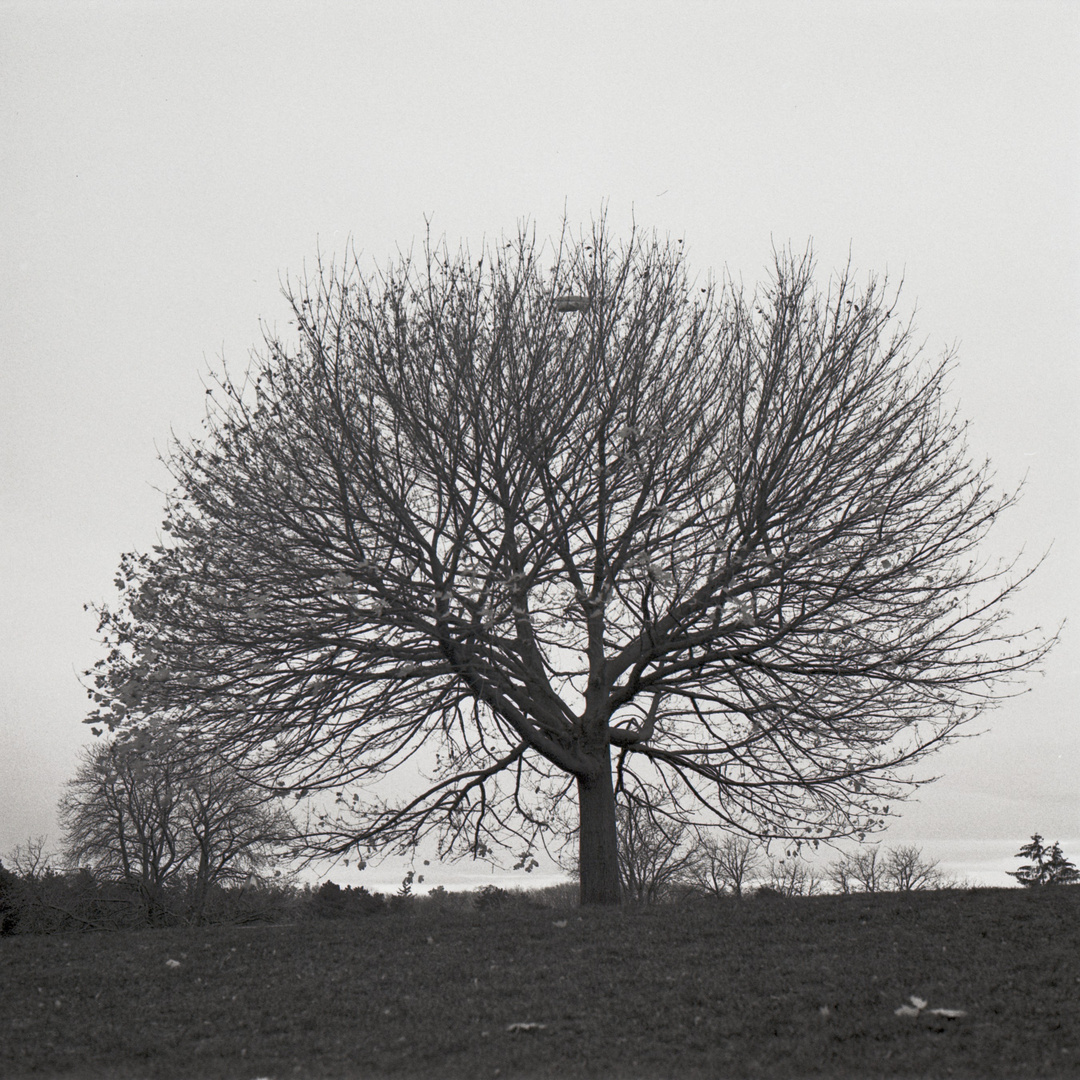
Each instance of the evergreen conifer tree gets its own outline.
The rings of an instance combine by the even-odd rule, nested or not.
[[[1064,856],[1058,842],[1048,848],[1043,845],[1041,835],[1036,833],[1032,837],[1030,843],[1023,846],[1015,857],[1031,859],[1030,863],[1022,866],[1016,871],[1008,872],[1024,886],[1029,887],[1057,884],[1072,884],[1080,881],[1080,872],[1073,863]]]

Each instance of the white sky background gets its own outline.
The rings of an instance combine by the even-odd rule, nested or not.
[[[94,618],[81,605],[114,597],[112,579],[121,552],[155,544],[167,477],[156,457],[170,436],[196,433],[205,401],[200,375],[218,355],[238,367],[261,338],[260,321],[285,328],[279,280],[353,243],[374,264],[421,242],[427,216],[436,235],[477,248],[529,217],[544,237],[558,232],[563,213],[585,227],[605,203],[617,232],[630,223],[685,239],[692,269],[762,281],[773,246],[814,244],[822,277],[844,263],[905,279],[904,298],[931,355],[959,345],[954,387],[977,458],[990,456],[1002,486],[1028,483],[1022,502],[992,533],[991,553],[1051,553],[1016,605],[1016,624],[1053,627],[1080,609],[1077,405],[1080,394],[1080,6],[1068,3],[468,3],[0,3],[0,811],[0,855],[32,835],[59,841],[53,808],[89,734],[78,673],[98,658]],[[1018,847],[1036,829],[1080,861],[1080,646],[1070,625],[1029,692],[983,718],[988,733],[944,750],[923,771],[941,774],[888,830],[885,842],[916,842],[956,873],[1000,885]],[[468,865],[428,868],[428,883],[490,879],[490,871]],[[376,884],[401,880],[398,866],[334,878]]]

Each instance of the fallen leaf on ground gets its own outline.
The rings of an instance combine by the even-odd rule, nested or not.
[[[168,959],[165,963],[167,967],[174,968],[181,966],[180,961],[173,959]]]
[[[527,1032],[543,1030],[547,1025],[543,1023],[529,1022],[519,1022],[508,1025],[506,1030],[511,1033]]]

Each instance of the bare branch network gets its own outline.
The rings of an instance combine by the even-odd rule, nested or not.
[[[149,720],[189,734],[274,790],[339,792],[340,807],[309,834],[307,851],[344,853],[352,846],[406,848],[435,830],[445,852],[486,853],[502,842],[530,850],[556,824],[574,830],[571,788],[577,782],[584,835],[594,802],[604,805],[600,834],[615,835],[611,787],[664,790],[678,816],[760,835],[805,839],[867,834],[912,781],[909,768],[1002,694],[1050,647],[1006,627],[1006,602],[1026,575],[980,560],[978,546],[995,516],[1012,503],[968,457],[962,426],[942,401],[949,360],[923,362],[883,283],[856,288],[846,273],[816,290],[811,256],[778,255],[771,283],[756,295],[689,280],[679,246],[640,236],[619,247],[600,226],[545,253],[526,234],[477,259],[434,247],[377,275],[327,268],[289,293],[300,339],[294,345],[270,336],[242,380],[222,373],[210,391],[206,438],[174,446],[165,540],[149,554],[124,556],[120,607],[98,609],[109,653],[94,672],[95,724],[143,729]],[[400,799],[374,799],[370,785],[411,762],[427,779]]]

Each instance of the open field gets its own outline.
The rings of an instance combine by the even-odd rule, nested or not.
[[[429,906],[358,919],[277,926],[215,927],[0,939],[0,1077],[274,1077],[490,1077],[1013,1077],[1080,1075],[1080,887],[1002,890],[731,900],[639,909],[562,911],[515,906],[486,911],[439,911]],[[929,1002],[917,1017],[894,1015],[912,994]],[[968,1015],[950,1020],[930,1013],[936,1007],[965,1010]],[[510,1032],[514,1023],[544,1024],[538,1031]]]

